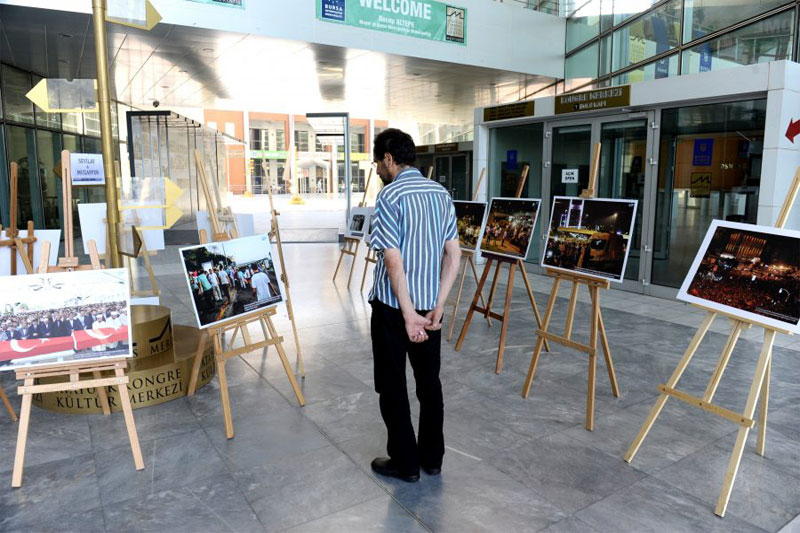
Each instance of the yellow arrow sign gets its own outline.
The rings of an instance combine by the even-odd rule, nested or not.
[[[149,0],[107,0],[107,6],[106,21],[148,31],[150,30],[162,20],[160,13],[154,7]]]
[[[165,201],[165,205],[138,205],[120,206],[121,210],[158,209],[164,209],[165,224],[162,226],[136,226],[140,230],[150,230],[169,229],[180,219],[183,213],[181,209],[175,206],[174,204],[184,191],[168,178],[164,178]]]
[[[96,79],[76,79],[72,80],[60,79],[41,79],[25,96],[38,107],[48,113],[83,113],[98,112],[96,93]]]

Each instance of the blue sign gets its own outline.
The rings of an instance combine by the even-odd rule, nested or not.
[[[345,0],[321,0],[321,11],[320,16],[325,19],[344,22],[345,20]]]
[[[518,150],[507,150],[507,157],[506,166],[507,170],[516,170],[518,167]]]
[[[706,138],[704,139],[695,139],[694,142],[693,159],[692,166],[712,166],[713,143],[713,139]]]

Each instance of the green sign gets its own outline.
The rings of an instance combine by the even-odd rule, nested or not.
[[[466,8],[458,7],[433,0],[316,0],[316,17],[320,20],[386,32],[438,41],[466,44]]]
[[[188,0],[190,1],[207,4],[221,6],[238,8],[243,9],[245,8],[244,1],[246,0]]]
[[[248,150],[249,158],[254,159],[285,159],[289,156],[287,151],[271,150]]]

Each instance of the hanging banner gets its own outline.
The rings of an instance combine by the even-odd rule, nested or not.
[[[320,20],[402,35],[444,42],[450,42],[464,45],[466,41],[466,8],[457,7],[433,0],[316,0],[316,17]]]

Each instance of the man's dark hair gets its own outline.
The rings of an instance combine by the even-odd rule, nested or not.
[[[406,165],[412,165],[416,158],[415,145],[410,135],[396,128],[390,128],[381,132],[375,137],[373,145],[373,157],[375,161],[379,161],[383,159],[386,153],[390,153],[397,164]]]

